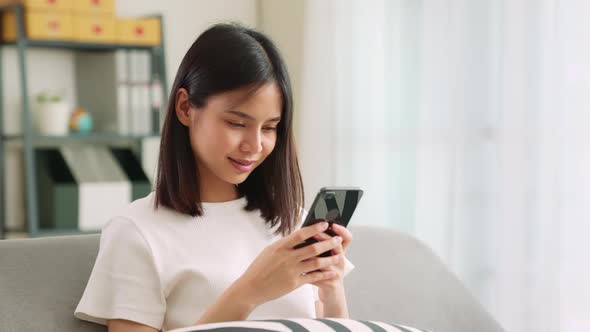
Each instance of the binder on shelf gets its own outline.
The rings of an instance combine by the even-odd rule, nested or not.
[[[35,150],[35,155],[38,184],[38,189],[37,196],[39,204],[39,225],[41,229],[76,229],[78,225],[78,186],[70,170],[60,152],[56,149]]]
[[[138,50],[134,50],[130,52],[131,63],[129,80],[131,85],[131,108],[133,116],[132,118],[133,128],[132,133],[138,135],[148,135],[152,133],[152,118],[150,100],[151,62],[150,54],[146,51]]]
[[[151,58],[149,52],[144,50],[132,50],[130,52],[131,62],[130,60],[131,65],[130,78],[129,76],[130,81],[138,83],[146,83],[150,81],[151,65]]]
[[[104,147],[84,146],[65,146],[59,149],[67,165],[71,170],[72,174],[78,185],[78,228],[83,231],[89,231],[100,230],[116,210],[123,207],[131,201],[132,193],[131,184],[128,180],[126,175],[108,149]]]
[[[117,89],[116,95],[117,105],[116,109],[115,109],[117,121],[116,132],[122,135],[128,135],[132,133],[131,128],[132,119],[131,118],[132,115],[130,105],[131,104],[130,97],[131,94],[129,86],[127,83],[117,83],[116,89]]]
[[[116,82],[119,84],[126,83],[129,76],[128,69],[131,65],[129,55],[128,57],[128,52],[121,50],[114,53],[115,61]]]
[[[113,55],[115,56],[116,88],[116,96],[118,104],[116,111],[118,124],[118,133],[125,135],[131,134],[131,125],[132,121],[131,116],[131,94],[129,84],[129,79],[131,63],[131,60],[128,52],[124,51],[118,51]]]
[[[152,122],[151,109],[149,103],[149,83],[145,82],[133,82],[131,88],[131,101],[132,121],[133,125],[132,130],[132,134],[139,135],[148,135],[152,133]]]

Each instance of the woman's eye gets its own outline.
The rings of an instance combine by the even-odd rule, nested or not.
[[[246,127],[246,125],[245,124],[231,121],[226,121],[229,125],[233,127],[242,128]],[[273,131],[277,130],[277,127],[263,127],[262,130],[265,131]]]
[[[244,124],[228,121],[227,122],[228,124],[234,127],[245,127],[245,125]]]

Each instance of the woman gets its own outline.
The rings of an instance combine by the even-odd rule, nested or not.
[[[108,325],[109,331],[158,331],[211,322],[288,317],[348,317],[342,278],[351,267],[343,255],[352,235],[343,227],[333,227],[338,236],[333,238],[324,234],[328,226],[324,223],[299,229],[302,220],[303,188],[292,131],[292,94],[287,70],[274,44],[263,34],[237,25],[221,24],[212,27],[199,36],[183,59],[173,85],[162,133],[156,188],[154,192],[119,211],[103,228],[99,253],[83,296],[75,312],[77,318]],[[292,248],[311,236],[321,241],[298,249]],[[316,255],[332,250],[333,256],[321,258]]]

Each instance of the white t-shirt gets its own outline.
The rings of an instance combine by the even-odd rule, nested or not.
[[[75,312],[77,318],[105,325],[108,319],[126,319],[166,331],[172,329],[194,325],[210,305],[237,279],[242,275],[250,264],[266,246],[279,239],[260,216],[259,210],[248,212],[243,209],[247,202],[245,197],[223,203],[201,203],[205,214],[201,217],[191,217],[166,208],[153,209],[154,192],[146,197],[135,201],[122,210],[103,227],[98,255],[87,286]],[[264,319],[298,317],[315,318],[315,300],[317,296],[315,286],[307,284],[282,297],[258,306],[247,319]],[[347,260],[347,273],[354,267]]]

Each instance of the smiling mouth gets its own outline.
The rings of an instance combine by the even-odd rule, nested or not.
[[[228,159],[234,168],[240,173],[248,173],[252,171],[253,170],[255,166],[255,162],[249,162],[248,164],[244,164],[243,161],[239,161],[228,157]]]
[[[234,162],[244,166],[249,166],[255,163],[255,161],[249,161],[234,159],[230,157],[227,158]]]

